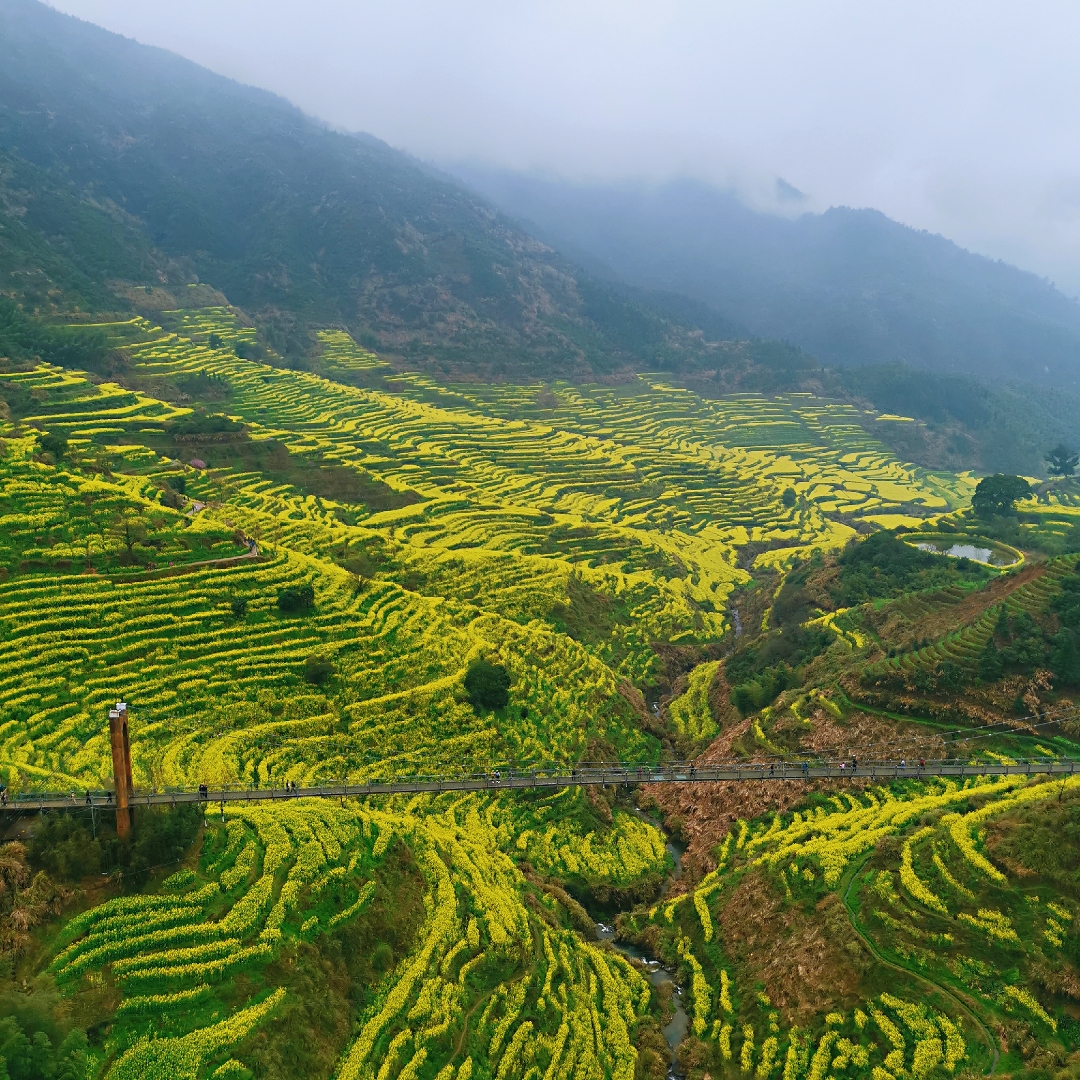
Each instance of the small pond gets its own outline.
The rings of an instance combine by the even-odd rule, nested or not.
[[[997,567],[1004,567],[1014,564],[1017,560],[1011,552],[993,547],[980,546],[975,543],[963,543],[946,540],[924,541],[916,541],[915,545],[921,550],[956,558],[965,558]]]

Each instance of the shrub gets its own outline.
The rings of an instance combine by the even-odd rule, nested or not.
[[[472,662],[467,669],[464,679],[464,684],[470,703],[477,709],[495,709],[507,707],[509,698],[510,676],[504,666],[480,659]]]
[[[799,684],[797,676],[786,664],[782,663],[763,671],[754,679],[736,686],[732,693],[732,702],[744,716],[761,709],[769,704],[785,690]]]
[[[238,619],[242,618],[246,615],[248,607],[248,600],[243,597],[233,597],[230,602],[231,611],[234,618]]]
[[[171,487],[167,486],[162,489],[161,504],[175,510],[181,510],[186,505],[186,501],[182,495]]]
[[[67,439],[60,435],[44,434],[38,437],[38,447],[40,453],[50,455],[56,463],[68,454],[69,445]]]
[[[197,837],[202,823],[203,808],[195,803],[174,806],[136,807],[132,840],[123,843],[112,836],[106,844],[106,866],[122,868],[122,878],[133,887],[140,887],[151,870],[177,863],[181,860]]]
[[[797,495],[793,487],[786,487],[783,492],[781,499],[784,506],[789,509],[795,506],[797,498]]]
[[[83,820],[69,814],[58,814],[44,817],[33,834],[29,846],[29,854],[34,865],[42,868],[55,880],[68,882],[77,881],[101,869],[101,845],[92,838],[90,829]]]
[[[205,435],[239,433],[243,433],[244,425],[223,414],[217,413],[211,415],[198,410],[177,420],[170,422],[167,426],[168,431],[177,435]]]
[[[304,583],[298,586],[288,586],[280,591],[277,598],[277,607],[284,613],[292,613],[310,609],[314,604],[314,589],[312,583]]]
[[[306,681],[315,685],[320,685],[336,672],[334,665],[330,659],[323,655],[313,654],[306,657],[304,675]]]
[[[237,341],[234,345],[234,352],[239,358],[251,360],[261,360],[265,355],[265,350],[261,344],[257,342]]]
[[[32,1013],[20,1022],[20,1017],[4,1015],[0,1022],[0,1076],[14,1080],[48,1077],[68,1078],[87,1076],[89,1045],[86,1034],[78,1029],[71,1030],[56,1047],[48,1035],[51,1029],[55,1039],[60,1037],[54,1025]]]

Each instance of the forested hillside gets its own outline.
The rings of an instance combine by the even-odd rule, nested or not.
[[[333,132],[278,97],[230,82],[172,54],[139,45],[28,0],[5,0],[0,6],[0,190],[4,204],[0,291],[17,293],[38,307],[128,309],[140,299],[122,287],[208,281],[254,315],[276,349],[287,358],[301,359],[314,349],[311,328],[337,322],[386,355],[443,375],[595,376],[637,368],[712,368],[730,356],[645,296],[629,298],[599,283],[504,219],[480,198],[373,138]]]
[[[477,168],[460,168],[460,176],[531,231],[592,267],[597,274],[638,286],[672,291],[698,299],[753,334],[793,341],[831,367],[903,362],[939,373],[972,373],[999,380],[1014,379],[1070,389],[1080,389],[1080,303],[1031,273],[970,253],[944,238],[906,227],[873,210],[838,207],[823,213],[785,217],[750,210],[735,194],[681,181],[653,190],[611,186],[587,186]]]

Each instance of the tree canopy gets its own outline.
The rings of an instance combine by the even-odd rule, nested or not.
[[[1063,477],[1072,476],[1080,462],[1080,455],[1062,442],[1047,453],[1045,457],[1048,473],[1052,476],[1058,476]]]
[[[494,709],[506,707],[509,699],[510,675],[503,665],[495,664],[483,659],[474,660],[468,667],[464,679],[464,686],[470,702],[476,709]]]
[[[1030,484],[1021,477],[998,473],[992,476],[984,477],[979,483],[972,498],[972,506],[978,516],[982,518],[1010,516],[1014,514],[1016,501],[1032,494]]]
[[[280,611],[286,614],[290,614],[311,609],[314,605],[314,587],[309,581],[297,586],[287,586],[279,592],[277,599],[277,605]]]

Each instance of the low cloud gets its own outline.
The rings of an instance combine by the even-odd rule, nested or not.
[[[751,204],[793,212],[777,178],[806,195],[799,207],[873,206],[908,224],[945,234],[961,244],[1051,277],[1070,293],[1080,293],[1080,68],[1071,52],[1080,34],[1080,7],[1063,3],[914,2],[902,5],[764,0],[760,3],[578,0],[507,4],[491,0],[373,2],[254,0],[154,0],[60,0],[59,8],[148,43],[171,49],[227,75],[276,91],[338,127],[369,132],[429,160],[474,160],[516,169],[547,171],[578,180],[697,178],[740,190]]]

